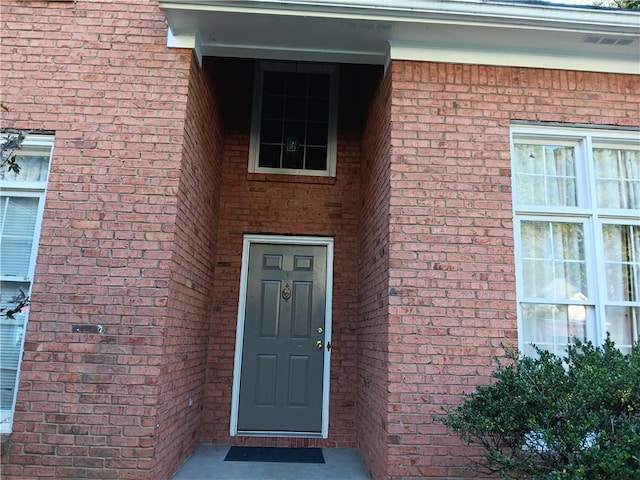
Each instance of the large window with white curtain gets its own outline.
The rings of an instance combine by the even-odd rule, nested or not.
[[[512,125],[512,167],[519,340],[520,351],[530,355],[535,353],[532,344],[561,355],[575,338],[601,343],[608,334],[624,353],[640,338],[640,131]]]
[[[33,135],[27,137],[23,143],[22,148],[16,151],[16,160],[21,169],[18,174],[5,170],[0,172],[0,305],[3,309],[0,319],[0,433],[7,433],[11,431],[28,313],[28,305],[10,317],[5,314],[9,310],[14,310],[21,300],[30,296],[37,252],[37,248],[44,206],[44,199],[53,146],[53,136]]]

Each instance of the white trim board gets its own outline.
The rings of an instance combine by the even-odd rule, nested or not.
[[[159,3],[176,38],[192,35],[200,56],[223,56],[280,60],[303,60],[311,62],[368,63],[383,65],[391,60],[433,61],[453,63],[560,69],[635,74],[640,73],[638,50],[640,39],[640,13],[632,11],[590,8],[576,8],[558,5],[466,0],[399,0],[392,2],[387,0],[348,2],[338,1],[295,0],[234,2],[210,0],[176,0]],[[174,46],[188,44],[185,38]]]
[[[230,436],[247,436],[309,438],[328,438],[329,414],[330,368],[331,349],[324,348],[323,399],[321,433],[289,432],[262,432],[238,431],[239,400],[243,342],[244,338],[244,325],[246,306],[247,285],[249,265],[249,253],[251,245],[256,244],[324,245],[327,249],[327,256],[325,314],[325,343],[331,342],[332,326],[332,307],[334,240],[330,237],[268,235],[246,234],[243,240],[243,246],[238,310],[232,391],[232,403],[231,407]]]
[[[492,50],[488,48],[466,45],[416,45],[400,42],[390,42],[389,60],[401,60],[427,62],[456,63],[476,65],[486,65],[510,67],[536,68],[629,74],[640,74],[640,64],[637,59],[612,56],[580,56],[566,52],[556,51],[516,50],[507,48]]]

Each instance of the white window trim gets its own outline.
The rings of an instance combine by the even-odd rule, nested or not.
[[[545,304],[581,305],[586,307],[587,318],[586,327],[586,340],[599,345],[603,343],[606,337],[605,308],[616,303],[606,299],[605,273],[601,270],[605,267],[604,247],[602,235],[602,225],[607,224],[640,226],[640,214],[632,210],[596,208],[595,198],[596,189],[591,154],[594,144],[612,147],[629,147],[640,150],[640,134],[639,130],[597,128],[576,126],[559,126],[520,124],[512,123],[511,128],[511,140],[514,234],[514,246],[516,278],[518,345],[520,351],[530,344],[524,342],[524,330],[522,310],[522,304],[538,303]],[[559,221],[576,222],[584,224],[586,271],[588,286],[595,291],[589,293],[590,299],[586,302],[554,299],[533,299],[524,296],[522,262],[521,221]],[[578,205],[574,207],[556,206],[520,205],[516,204],[516,170],[513,161],[515,157],[515,144],[522,140],[535,144],[568,144],[576,147],[576,180],[578,195]]]
[[[338,102],[338,70],[337,65],[293,62],[258,62],[256,65],[254,85],[249,155],[249,172],[256,173],[311,176],[335,177],[336,173],[337,145]],[[282,168],[267,168],[259,166],[260,133],[263,80],[265,71],[317,73],[329,73],[331,78],[330,89],[329,120],[327,146],[327,170],[320,170],[288,169]]]
[[[31,182],[7,181],[0,179],[0,192],[4,196],[38,198],[38,206],[30,261],[27,277],[21,278],[0,276],[0,280],[4,281],[29,282],[29,289],[27,295],[31,296],[39,242],[45,205],[46,192],[48,181],[42,182]],[[22,360],[24,353],[24,342],[26,335],[29,313],[29,308],[24,314],[23,334],[20,347],[15,386],[11,410],[0,408],[0,433],[4,434],[11,433],[12,429],[20,376]],[[28,149],[29,146],[45,146],[50,148],[50,154],[47,175],[48,179],[53,157],[54,135],[28,135],[23,142],[23,149]],[[20,320],[9,320],[6,322],[16,322]]]

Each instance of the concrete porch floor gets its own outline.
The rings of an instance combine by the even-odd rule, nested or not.
[[[192,455],[177,471],[171,480],[369,480],[370,476],[366,472],[356,449],[322,449],[326,464],[276,463],[270,463],[223,461],[229,447],[216,445],[200,445]]]

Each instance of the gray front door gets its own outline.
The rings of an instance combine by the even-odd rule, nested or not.
[[[327,265],[327,247],[311,245],[254,244],[250,247],[239,398],[238,430],[247,431],[320,433],[322,425],[323,383],[325,339],[325,308]]]

